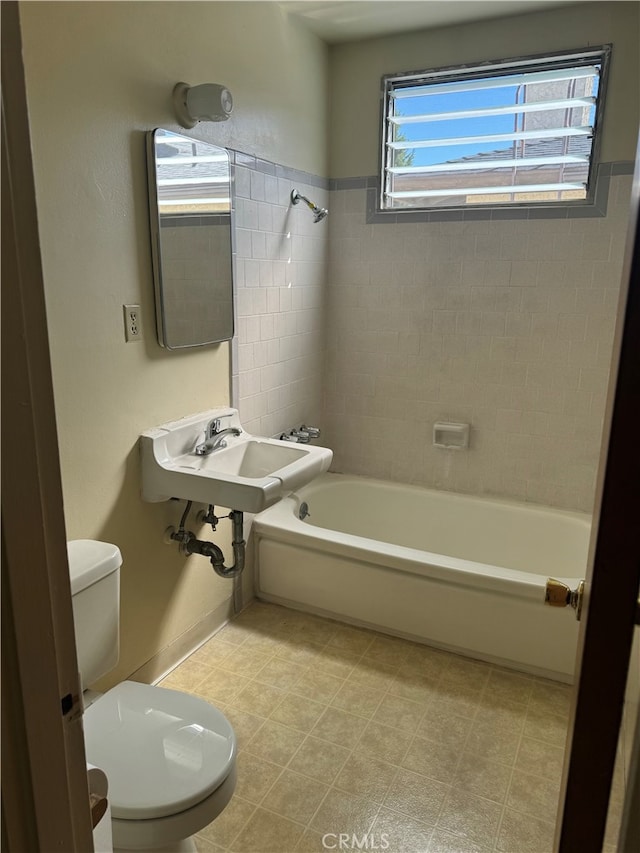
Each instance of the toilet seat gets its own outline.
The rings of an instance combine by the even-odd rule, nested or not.
[[[202,699],[168,689],[132,682],[121,682],[85,710],[84,724],[87,761],[104,769],[109,781],[109,798],[113,819],[119,822],[161,819],[190,809],[209,797],[223,784],[233,769],[237,750],[235,734],[230,724],[221,712]]]

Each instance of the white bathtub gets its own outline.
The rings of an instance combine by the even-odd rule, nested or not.
[[[543,606],[546,577],[560,578],[574,588],[585,573],[590,532],[590,516],[527,504],[481,498],[336,474],[326,474],[254,518],[257,593],[260,598],[326,615],[562,681],[572,681],[579,628],[572,610]],[[311,515],[303,521],[298,518],[301,504],[306,501]]]

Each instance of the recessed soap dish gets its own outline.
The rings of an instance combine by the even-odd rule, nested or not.
[[[433,442],[434,446],[446,449],[454,449],[458,450],[468,448],[469,442],[470,425],[464,423],[442,422],[435,422],[433,429]]]

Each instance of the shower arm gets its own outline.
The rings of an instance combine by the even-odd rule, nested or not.
[[[293,205],[298,204],[300,200],[304,201],[311,210],[315,212],[319,207],[308,198],[300,193],[299,191],[294,189],[291,194],[291,198]]]
[[[327,216],[328,210],[320,207],[314,203],[308,198],[302,194],[297,189],[293,189],[291,193],[291,200],[292,204],[297,205],[302,199],[305,203],[314,214],[314,221],[318,222]]]

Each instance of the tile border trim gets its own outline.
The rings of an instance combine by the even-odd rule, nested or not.
[[[366,223],[371,224],[389,224],[443,222],[463,222],[485,220],[528,220],[606,217],[611,176],[633,175],[634,161],[618,161],[598,164],[594,204],[586,206],[569,206],[562,208],[508,208],[485,209],[419,211],[409,211],[405,213],[380,213],[377,208],[377,201],[379,194],[379,176],[346,177],[329,179],[329,190],[366,189]]]
[[[274,177],[285,179],[324,189],[329,189],[329,179],[324,177],[279,164],[232,149],[227,149],[233,165],[242,167]]]
[[[409,211],[405,213],[382,213],[377,210],[377,202],[379,191],[379,176],[351,176],[339,178],[327,178],[270,161],[233,149],[228,149],[232,165],[243,167],[253,171],[330,191],[339,190],[366,189],[366,224],[386,224],[448,222],[595,218],[606,217],[611,176],[633,175],[635,163],[631,160],[598,163],[594,204],[586,206],[569,206],[562,208],[512,208],[418,211]]]

